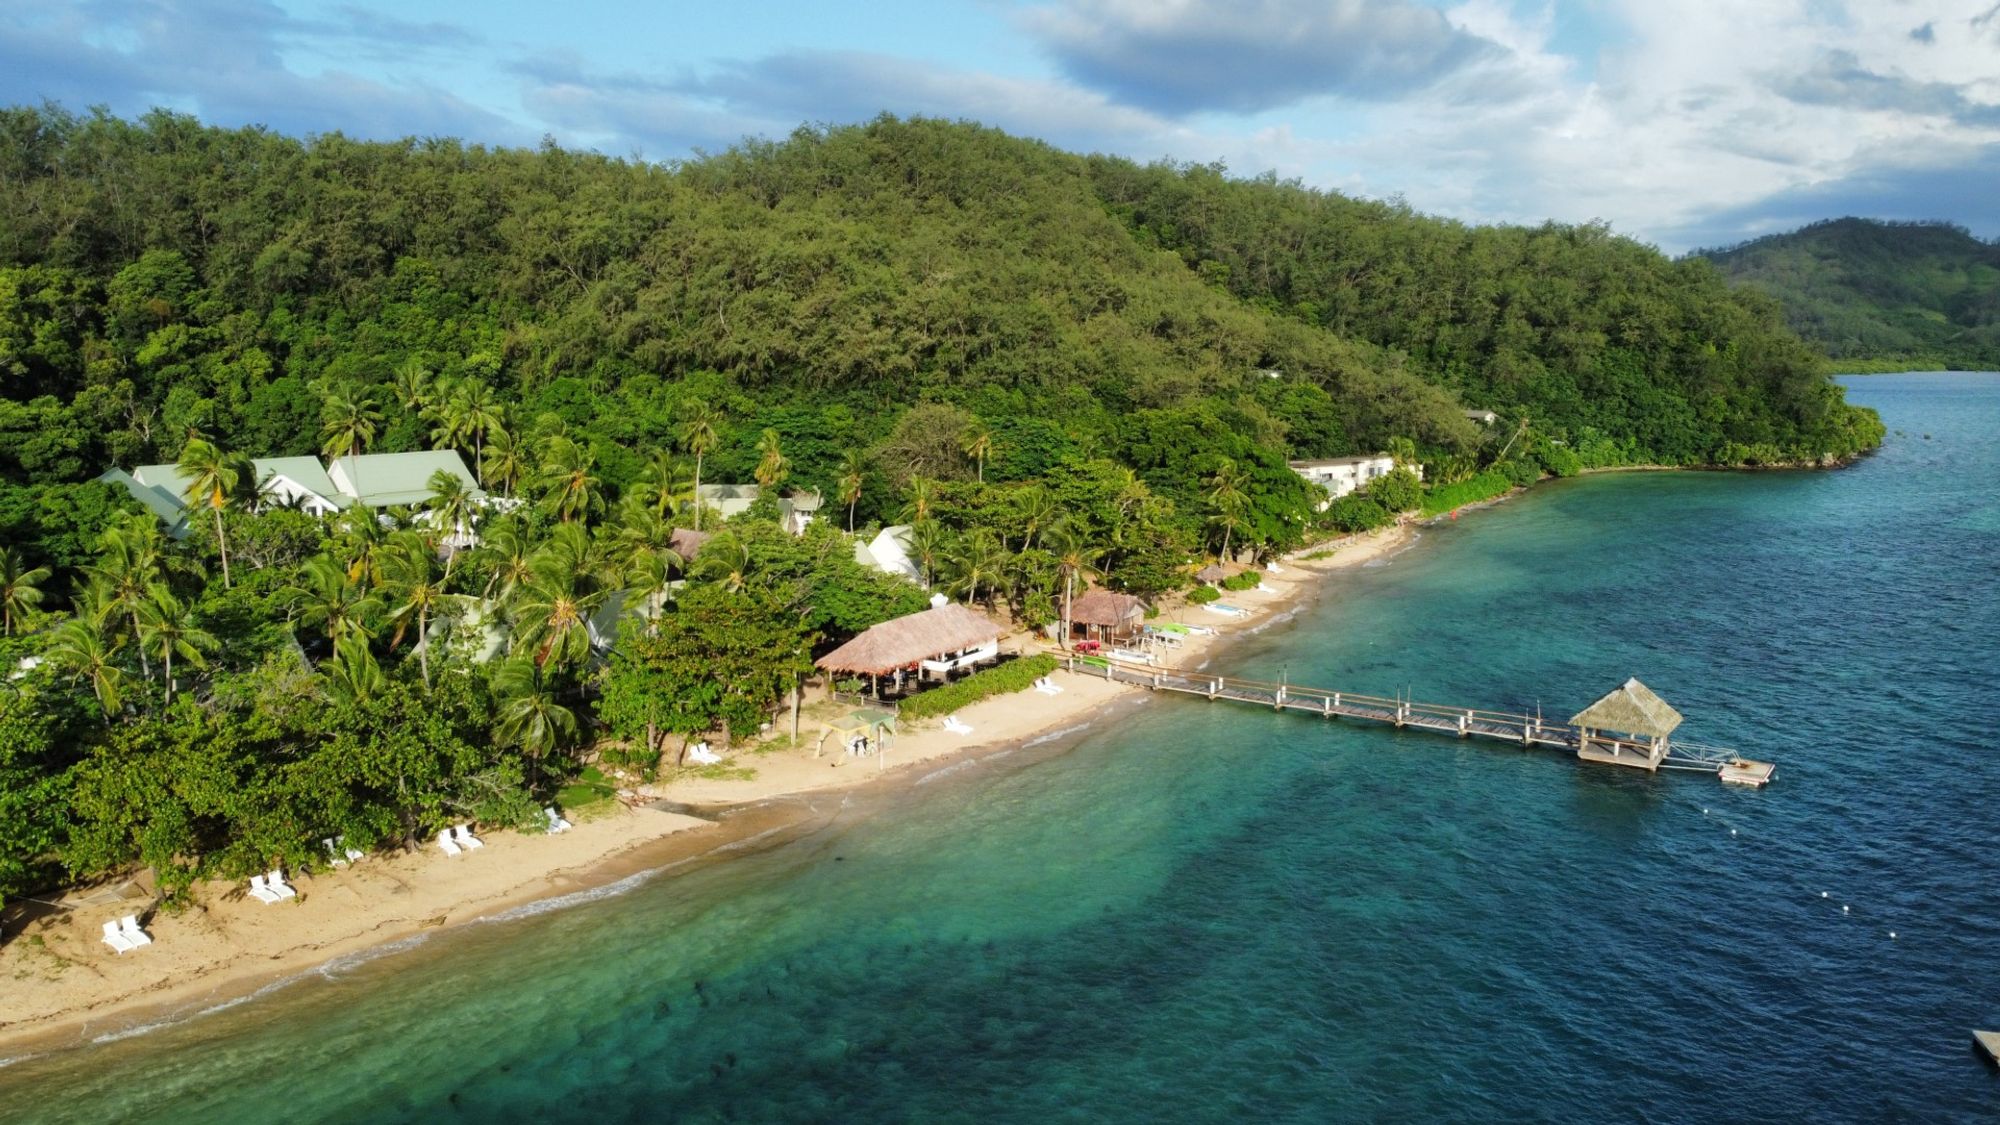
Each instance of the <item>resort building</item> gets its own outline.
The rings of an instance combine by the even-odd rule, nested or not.
[[[761,487],[754,484],[703,484],[697,489],[696,497],[699,504],[716,511],[723,521],[747,511],[761,495]],[[793,535],[802,535],[823,505],[823,496],[817,491],[801,490],[778,499],[778,524]]]
[[[430,481],[434,474],[441,471],[458,478],[467,488],[483,498],[477,479],[467,468],[460,454],[453,450],[442,450],[348,456],[329,461],[327,475],[347,504],[359,503],[371,509],[420,505],[432,495]]]
[[[696,490],[697,503],[714,510],[723,521],[748,510],[758,497],[761,491],[758,485],[718,484],[701,484]]]
[[[1315,460],[1294,460],[1287,463],[1292,470],[1307,480],[1320,485],[1329,493],[1328,499],[1319,506],[1322,511],[1334,500],[1364,488],[1372,481],[1389,473],[1396,467],[1393,457],[1386,453],[1368,456],[1355,456]],[[1420,480],[1423,475],[1422,466],[1411,466]]]
[[[910,556],[910,525],[896,525],[881,529],[872,541],[865,544],[857,540],[855,547],[855,562],[886,573],[903,577],[921,586],[926,585],[921,569]]]
[[[1070,607],[1071,637],[1118,645],[1138,639],[1143,635],[1146,606],[1143,600],[1135,596],[1097,588],[1075,598]]]
[[[1467,419],[1480,424],[1489,426],[1495,424],[1498,419],[1498,415],[1495,411],[1484,409],[1469,409],[1464,409],[1463,414]]]
[[[253,459],[258,505],[294,507],[316,516],[326,516],[357,504],[370,509],[420,505],[431,497],[430,478],[440,470],[460,479],[483,505],[502,503],[486,496],[456,450],[366,455],[337,458],[323,467],[319,460],[305,456]],[[96,479],[121,486],[159,519],[176,539],[187,534],[188,478],[175,463],[142,465],[128,473],[112,467]],[[445,543],[456,550],[477,541],[470,528],[460,528]]]
[[[901,690],[906,683],[947,678],[952,671],[996,660],[1002,627],[981,613],[939,597],[932,608],[871,627],[816,661],[816,666],[833,676],[868,676],[879,697],[887,677],[893,690]]]

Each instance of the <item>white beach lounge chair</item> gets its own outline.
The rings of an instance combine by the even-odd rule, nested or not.
[[[115,921],[106,921],[103,926],[103,942],[113,948],[117,953],[121,954],[136,948],[135,943],[120,930],[119,924]]]
[[[956,734],[963,735],[973,733],[973,728],[958,719],[956,715],[946,717],[944,721],[944,729]]]
[[[119,921],[120,932],[135,946],[148,945],[152,944],[153,940],[139,925],[136,915],[128,915]]]
[[[437,839],[438,846],[449,856],[459,856],[463,850],[453,841],[451,829],[440,830]]]
[[[267,888],[281,898],[292,898],[297,896],[297,890],[286,883],[281,867],[272,869],[267,876]]]
[[[284,897],[267,886],[265,875],[253,875],[250,880],[249,894],[260,901],[269,904],[279,901]]]
[[[483,843],[471,833],[468,825],[460,825],[455,828],[455,840],[461,848],[468,850],[483,848]]]
[[[548,822],[548,832],[555,833],[569,830],[574,826],[552,806],[544,809]]]
[[[340,868],[346,866],[349,860],[343,857],[333,838],[323,838],[322,843],[329,855],[331,865],[336,868]]]

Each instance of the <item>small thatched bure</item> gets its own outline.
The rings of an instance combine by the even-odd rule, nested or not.
[[[950,603],[874,626],[816,661],[816,666],[829,672],[880,675],[915,664],[923,660],[997,641],[1002,632],[1001,627],[985,616],[962,605]]]
[[[1656,694],[1635,678],[1631,678],[1570,719],[1571,725],[1582,728],[1642,735],[1657,739],[1666,737],[1682,723],[1682,716]]]
[[[1145,612],[1145,603],[1139,597],[1098,588],[1090,591],[1074,600],[1070,610],[1070,619],[1074,624],[1110,628],[1122,628],[1143,620]]]
[[[1195,576],[1198,581],[1211,584],[1219,583],[1229,576],[1229,572],[1222,566],[1215,564],[1210,564],[1197,572]]]
[[[692,561],[706,542],[713,538],[713,533],[681,528],[676,528],[670,534],[670,549],[687,561]]]

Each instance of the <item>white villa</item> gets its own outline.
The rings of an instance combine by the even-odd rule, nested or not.
[[[313,457],[260,458],[252,461],[260,502],[296,506],[312,515],[325,516],[356,505],[372,509],[421,504],[431,496],[430,479],[440,470],[463,481],[483,507],[501,501],[487,497],[457,451],[446,451],[370,454],[334,459],[324,466]],[[178,538],[187,534],[187,478],[175,464],[142,465],[128,473],[113,467],[96,479],[121,486],[166,525],[170,534]],[[446,543],[456,550],[477,541],[470,528],[460,528]]]
[[[701,505],[715,510],[724,521],[748,510],[761,495],[761,486],[754,484],[703,484],[697,489],[696,498]],[[823,495],[816,491],[802,490],[778,498],[778,524],[793,535],[802,535],[823,505]]]
[[[894,575],[904,577],[921,586],[926,585],[921,570],[909,554],[911,526],[897,525],[883,528],[871,542],[863,543],[857,540],[855,544],[855,559],[857,563]]]
[[[1366,487],[1370,482],[1391,472],[1395,467],[1394,459],[1387,453],[1316,460],[1292,460],[1287,465],[1302,477],[1325,488],[1330,496],[1319,506],[1322,511],[1334,500]],[[1422,466],[1411,466],[1420,480],[1423,475]]]

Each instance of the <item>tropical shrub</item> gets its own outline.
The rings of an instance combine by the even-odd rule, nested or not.
[[[898,708],[899,715],[906,719],[919,719],[949,714],[989,697],[1022,691],[1032,687],[1035,681],[1054,672],[1060,666],[1057,658],[1046,653],[1022,657],[930,690],[903,701]]]

